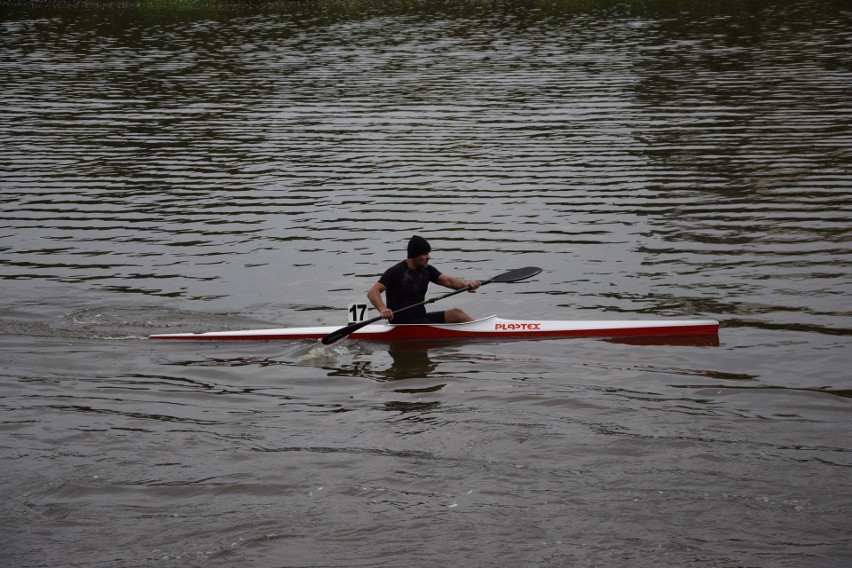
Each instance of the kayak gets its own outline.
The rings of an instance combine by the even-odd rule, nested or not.
[[[390,342],[395,341],[470,340],[522,340],[582,337],[632,337],[718,335],[719,322],[711,319],[691,320],[609,320],[595,321],[571,320],[567,321],[513,320],[490,316],[469,322],[450,324],[390,324],[385,322],[368,325],[348,335],[353,340]],[[150,335],[148,339],[163,340],[202,340],[215,341],[248,340],[264,341],[275,340],[318,340],[339,329],[337,326],[309,327]]]

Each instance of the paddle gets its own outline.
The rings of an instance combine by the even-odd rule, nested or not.
[[[540,273],[543,269],[536,267],[526,267],[508,271],[491,279],[479,282],[481,286],[494,282],[503,283],[516,282],[530,278]],[[321,342],[326,345],[334,343],[356,331],[366,326],[382,319],[382,315],[371,319],[351,324],[335,331],[322,338]],[[397,310],[393,313],[396,314],[417,307],[432,303],[469,290],[470,286],[428,299],[422,302],[404,307]]]

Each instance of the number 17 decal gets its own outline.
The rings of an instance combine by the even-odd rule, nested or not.
[[[369,305],[362,303],[354,303],[349,305],[348,311],[349,317],[349,324],[357,323],[365,320],[365,316]]]

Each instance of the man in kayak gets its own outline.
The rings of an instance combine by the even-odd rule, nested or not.
[[[437,269],[429,264],[431,247],[427,240],[416,235],[409,240],[407,248],[407,259],[396,264],[387,270],[368,292],[367,297],[383,317],[396,323],[460,323],[472,321],[472,318],[459,308],[427,313],[424,305],[403,312],[394,317],[394,311],[423,302],[430,282],[452,289],[457,290],[469,287],[471,293],[481,286],[479,281],[468,281],[443,274]],[[386,294],[387,304],[382,301],[382,293]]]

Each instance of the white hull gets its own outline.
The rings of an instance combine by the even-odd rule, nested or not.
[[[583,321],[511,320],[491,316],[470,322],[458,324],[420,324],[394,325],[386,323],[371,324],[349,335],[348,339],[380,341],[405,341],[463,339],[536,339],[582,337],[637,337],[662,336],[717,335],[719,324],[717,320],[617,320]],[[319,327],[284,328],[196,333],[151,335],[149,339],[170,340],[209,340],[216,341],[239,340],[311,340],[320,339],[340,328],[335,326],[318,326]]]

